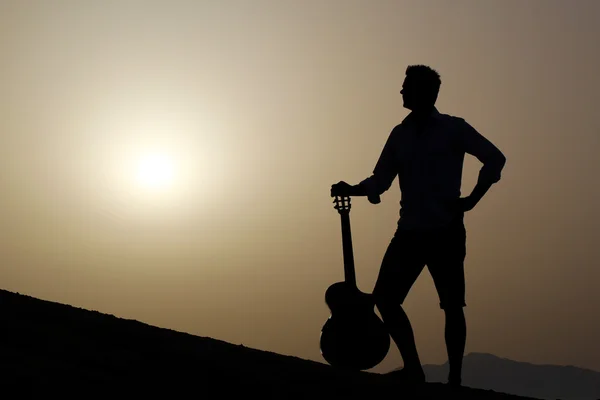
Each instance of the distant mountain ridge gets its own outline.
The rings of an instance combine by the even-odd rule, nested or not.
[[[57,394],[62,398],[125,398],[131,396],[135,398],[155,397],[178,398],[191,395],[196,398],[249,398],[258,397],[262,399],[342,399],[346,400],[394,397],[408,399],[521,400],[525,398],[486,390],[465,388],[457,392],[439,383],[430,383],[413,387],[401,385],[380,374],[364,372],[353,373],[340,371],[322,363],[250,348],[205,337],[201,337],[149,325],[143,323],[6,291],[0,289],[0,394],[5,398],[28,398],[35,394],[49,398]]]
[[[571,366],[545,365],[516,361],[486,353],[468,353],[463,360],[463,384],[470,387],[491,390],[523,396],[552,400],[556,399],[567,400],[600,400],[600,372]],[[448,363],[441,365],[425,365],[424,368],[429,382],[445,382],[448,374]]]

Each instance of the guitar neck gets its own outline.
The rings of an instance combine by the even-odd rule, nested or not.
[[[356,287],[356,280],[354,262],[352,242],[349,213],[342,213],[341,217],[342,243],[343,249],[344,273],[346,282]]]

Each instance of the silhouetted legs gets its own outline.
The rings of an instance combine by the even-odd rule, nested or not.
[[[400,379],[408,381],[424,381],[424,375],[415,342],[413,330],[409,319],[401,305],[405,297],[425,266],[425,262],[418,247],[418,237],[408,232],[397,231],[385,253],[373,293],[377,307],[387,328],[403,359],[404,365]]]
[[[398,347],[404,362],[404,368],[413,371],[422,373],[422,369],[416,346],[413,330],[408,317],[401,306],[381,299],[376,305],[388,330],[392,339]]]
[[[392,339],[397,346],[404,361],[404,368],[410,371],[411,376],[424,373],[423,372],[417,349],[412,327],[408,317],[401,306],[384,300],[378,300],[377,307],[380,312]],[[466,340],[466,321],[462,307],[454,307],[445,310],[445,339],[449,363],[449,371],[448,382],[453,385],[461,385],[462,381],[462,364]]]
[[[450,367],[449,382],[454,385],[461,385],[462,360],[466,341],[466,321],[464,316],[465,296],[464,261],[466,253],[466,233],[461,215],[447,227],[427,232],[412,232],[397,230],[384,256],[377,281],[373,293],[377,307],[392,339],[398,347],[404,361],[405,376],[408,380],[421,378],[423,372],[416,347],[414,335],[410,322],[401,305],[408,294],[412,286],[426,265],[432,276],[440,301],[440,307],[444,310],[446,319],[445,328],[445,339]]]
[[[466,342],[466,322],[462,306],[445,309],[446,322],[445,320],[445,338],[448,357],[450,370],[448,380],[449,383],[455,385],[460,385],[462,381],[461,377],[463,356]]]

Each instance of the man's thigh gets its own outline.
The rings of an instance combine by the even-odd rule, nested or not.
[[[383,258],[373,293],[377,303],[386,302],[384,303],[402,304],[414,283],[422,271],[425,265],[425,256],[420,238],[411,232],[407,232],[398,230],[395,234],[390,243]]]
[[[450,227],[450,228],[432,236],[428,244],[428,250],[427,265],[435,285],[440,301],[440,307],[443,309],[450,307],[462,307],[466,306],[465,297],[465,284],[464,263],[466,255],[466,232],[464,226],[461,222]]]

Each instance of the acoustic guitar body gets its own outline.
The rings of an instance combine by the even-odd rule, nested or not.
[[[372,368],[379,364],[387,355],[390,345],[390,337],[383,323],[374,310],[375,306],[371,295],[360,291],[354,285],[343,282],[339,282],[330,286],[326,292],[325,301],[332,313],[322,328],[320,341],[321,353],[324,359],[331,365],[340,369],[353,370],[364,370]]]

